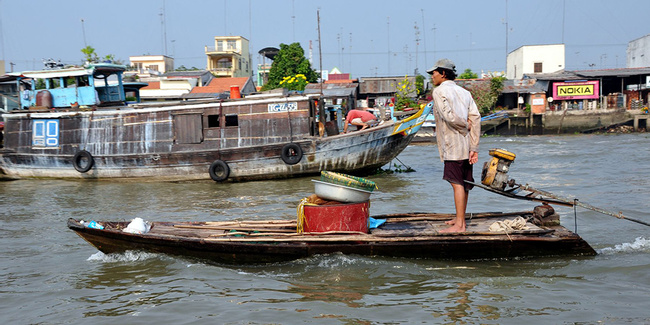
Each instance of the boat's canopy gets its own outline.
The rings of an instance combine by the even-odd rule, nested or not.
[[[20,107],[25,108],[34,106],[50,108],[102,105],[123,104],[126,98],[122,80],[122,75],[127,66],[108,63],[97,63],[80,67],[34,71],[26,71],[9,74],[17,78],[20,91]],[[31,79],[31,83],[21,88],[21,80]],[[136,98],[139,98],[138,88],[131,87],[131,91],[136,91]]]
[[[94,75],[105,75],[103,76],[125,71],[126,67],[124,65],[120,65],[105,63],[98,63],[96,64],[91,64],[84,67],[78,67],[61,69],[49,70],[28,71],[9,73],[8,75],[22,78],[43,79],[67,77],[85,76]]]

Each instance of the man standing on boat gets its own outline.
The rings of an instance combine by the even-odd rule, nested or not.
[[[457,85],[454,81],[456,77],[455,63],[448,59],[441,59],[436,62],[435,66],[426,71],[432,75],[432,80],[435,87],[432,93],[434,104],[433,110],[437,126],[437,143],[441,159],[444,163],[443,179],[448,181],[453,188],[456,217],[446,223],[452,226],[440,232],[462,232],[466,230],[465,216],[469,192],[473,186],[464,182],[465,180],[474,182],[473,173],[473,166],[478,160],[478,152],[480,132],[480,114],[470,92]]]
[[[345,122],[344,129],[344,133],[347,133],[348,123],[356,126],[361,126],[361,130],[365,129],[365,128],[369,127],[369,123],[376,121],[376,116],[368,111],[360,109],[353,109],[348,112]]]

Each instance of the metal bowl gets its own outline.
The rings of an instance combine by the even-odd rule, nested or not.
[[[336,184],[315,180],[311,181],[315,183],[315,194],[320,198],[342,202],[357,203],[368,201],[372,192]]]

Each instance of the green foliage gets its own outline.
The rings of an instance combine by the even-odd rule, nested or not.
[[[98,62],[99,58],[99,57],[95,50],[92,46],[85,46],[87,47],[81,49],[81,51],[84,55],[84,58],[86,62]]]
[[[471,86],[467,87],[471,93],[478,107],[481,114],[485,114],[489,113],[493,111],[498,98],[503,90],[503,82],[506,78],[502,76],[490,78],[486,82],[476,83]]]
[[[311,67],[309,61],[305,58],[303,48],[296,42],[288,45],[284,44],[280,44],[280,49],[278,53],[275,57],[270,70],[268,82],[263,86],[262,90],[268,90],[287,86],[284,84],[280,84],[287,78],[295,77],[299,75],[303,75],[308,83],[316,82],[318,78],[318,74]]]
[[[458,76],[458,79],[477,79],[478,77],[478,75],[476,73],[472,72],[472,70],[468,68],[464,72]]]
[[[396,109],[400,110],[406,107],[411,107],[415,105],[415,101],[411,98],[414,91],[416,91],[416,87],[410,82],[406,75],[403,80],[399,82],[396,88],[396,92],[395,96],[396,100],[395,107]]]
[[[188,68],[183,65],[180,66],[174,70],[177,71],[194,71],[201,70],[196,67],[194,67]]]
[[[105,62],[103,61],[111,62],[117,64],[122,64],[121,60],[117,60],[113,54],[109,54],[103,57],[100,57],[92,46],[85,46],[87,47],[81,49],[81,51],[84,55],[84,60],[87,62],[92,63]]]
[[[302,74],[298,74],[294,76],[288,76],[284,78],[283,79],[280,83],[280,86],[286,89],[291,90],[303,91],[308,83],[306,77]]]
[[[418,97],[422,97],[424,94],[426,90],[424,89],[424,85],[425,77],[421,75],[417,75],[416,78],[415,85],[417,92]]]

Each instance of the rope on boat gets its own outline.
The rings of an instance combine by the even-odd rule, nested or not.
[[[516,230],[527,230],[530,228],[526,226],[526,219],[520,216],[510,220],[507,219],[502,221],[497,221],[491,224],[488,231],[495,232],[505,232],[506,234]]]
[[[304,226],[307,225],[307,221],[305,217],[304,210],[304,206],[306,205],[310,205],[314,206],[318,204],[316,204],[310,203],[309,198],[303,198],[298,205],[297,210],[297,233],[303,233],[304,231]]]
[[[520,216],[510,220],[507,219],[502,221],[497,221],[491,224],[489,228],[489,232],[501,232],[505,233],[509,240],[512,241],[512,238],[510,237],[510,233],[516,230],[527,230],[530,228],[526,224],[527,220]]]

